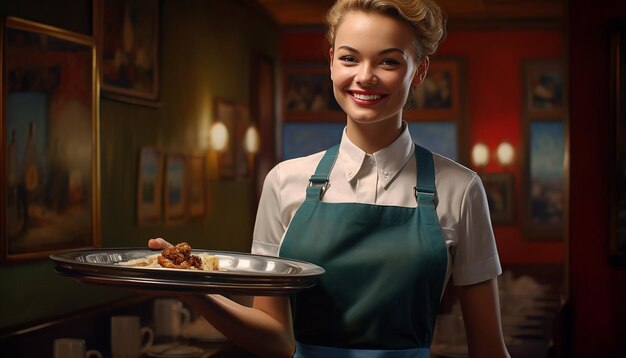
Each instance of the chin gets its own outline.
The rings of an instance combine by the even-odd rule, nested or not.
[[[353,122],[359,124],[367,125],[372,124],[378,124],[382,122],[386,122],[393,121],[398,117],[396,115],[384,116],[375,116],[353,115],[355,116],[348,115],[348,119]]]

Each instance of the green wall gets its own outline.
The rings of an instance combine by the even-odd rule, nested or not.
[[[173,242],[187,241],[194,247],[220,250],[249,251],[254,217],[252,180],[213,180],[208,183],[209,198],[207,217],[169,225],[137,227],[135,217],[138,150],[143,146],[155,146],[166,152],[193,153],[206,150],[206,130],[212,122],[213,100],[218,98],[237,103],[249,104],[250,64],[254,55],[261,54],[277,62],[279,34],[276,25],[244,0],[161,0],[161,38],[160,107],[150,107],[100,98],[101,247],[144,247],[148,238],[162,236]],[[56,274],[52,263],[45,259],[0,266],[0,280],[2,291],[0,298],[0,330],[22,325],[136,294],[126,290],[81,284]],[[0,5],[1,14],[21,17],[51,24],[91,35],[91,22],[84,19],[91,13],[91,0],[21,1],[1,0]]]

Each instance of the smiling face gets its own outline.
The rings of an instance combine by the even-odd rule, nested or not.
[[[412,83],[418,84],[422,80],[427,68],[427,59],[422,62],[420,66],[416,63],[412,30],[406,24],[393,18],[370,12],[353,11],[346,14],[336,31],[334,46],[330,52],[331,72],[334,94],[342,109],[347,113],[348,125],[376,123],[389,119],[390,124],[397,128],[402,120],[402,109],[406,101]]]

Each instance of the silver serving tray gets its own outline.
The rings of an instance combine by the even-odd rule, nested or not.
[[[83,283],[109,285],[141,290],[154,290],[164,292],[183,292],[255,295],[288,295],[315,285],[319,276],[324,273],[324,269],[316,265],[303,261],[274,257],[233,252],[192,249],[193,254],[207,253],[218,257],[220,271],[172,269],[166,268],[133,267],[118,265],[116,263],[158,254],[156,250],[127,248],[110,248],[106,249],[87,249],[58,252],[50,255],[50,259],[56,263],[56,273],[71,277]]]

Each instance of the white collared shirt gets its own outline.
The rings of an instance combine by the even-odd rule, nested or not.
[[[448,270],[446,280],[452,275],[454,285],[467,285],[484,281],[497,276],[502,273],[490,219],[485,192],[479,177],[476,173],[445,157],[433,153],[435,172],[435,182],[438,198],[437,212],[448,251]],[[392,206],[417,207],[413,189],[416,183],[416,167],[413,142],[405,123],[403,133],[390,145],[371,155],[364,152],[351,142],[344,131],[341,141],[338,156],[329,178],[330,185],[324,195],[323,202],[353,202]],[[273,168],[266,177],[258,209],[251,251],[255,254],[277,256],[283,239],[291,220],[305,198],[309,181],[324,153],[320,152],[308,156],[284,161]]]

